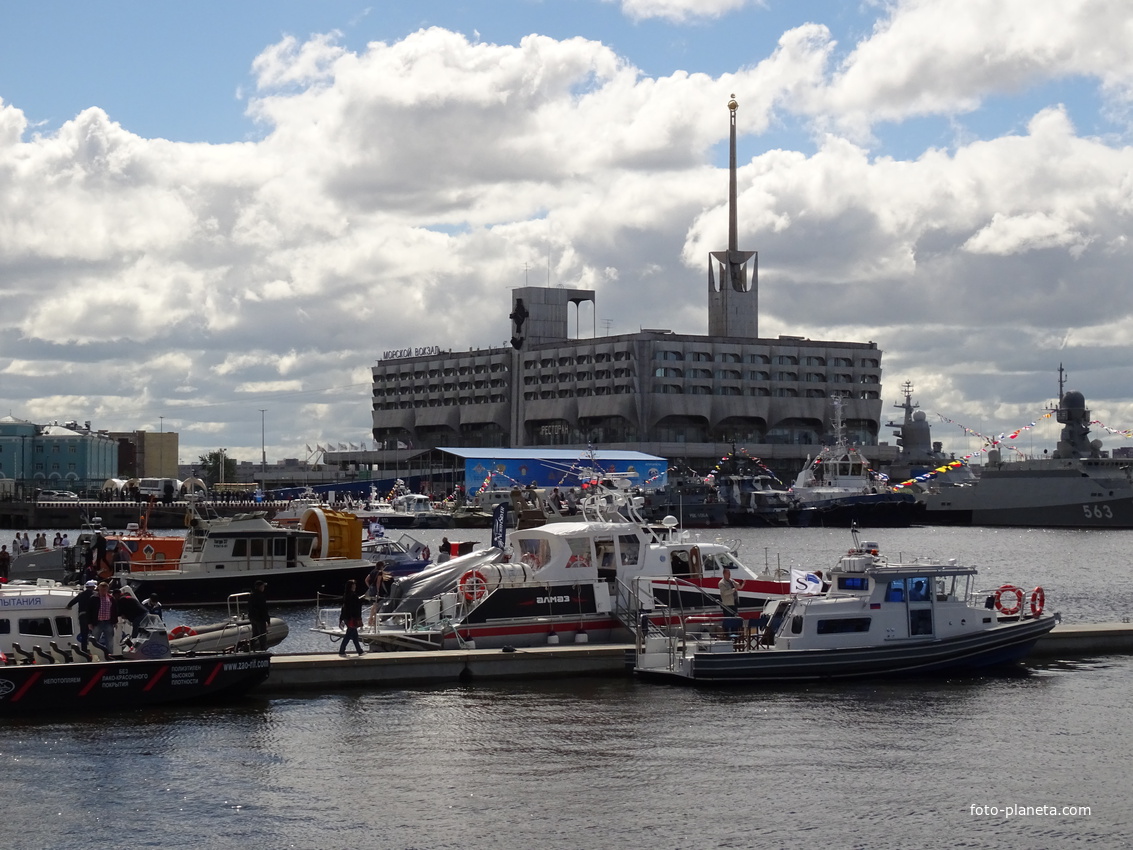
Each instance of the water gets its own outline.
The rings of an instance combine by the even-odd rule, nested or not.
[[[1022,675],[990,678],[710,689],[650,684],[615,678],[375,690],[277,698],[253,697],[231,706],[161,709],[95,718],[5,720],[0,730],[0,762],[6,790],[0,837],[11,848],[105,847],[284,848],[546,848],[951,847],[994,848],[1084,846],[1125,847],[1133,824],[1127,775],[1133,752],[1133,658],[1113,657],[1036,665]],[[1046,588],[1048,604],[1073,622],[1116,621],[1127,615],[1129,571],[1125,557],[1133,532],[1061,532],[927,528],[877,532],[883,551],[950,557],[980,565],[988,587],[1007,581]],[[849,545],[845,530],[739,530],[746,562],[796,565],[827,566]],[[294,621],[283,652],[331,646]],[[1089,813],[1005,817],[1007,806],[1089,807]],[[480,532],[458,531],[449,538],[475,539]],[[427,532],[419,537],[434,544],[444,532]]]

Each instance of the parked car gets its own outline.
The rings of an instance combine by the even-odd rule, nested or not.
[[[79,501],[79,496],[75,493],[70,491],[44,490],[38,494],[38,501]]]

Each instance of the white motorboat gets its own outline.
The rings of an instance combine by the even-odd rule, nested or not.
[[[740,609],[760,609],[768,598],[788,591],[786,577],[752,572],[739,561],[733,544],[696,541],[669,516],[663,525],[646,525],[638,514],[641,498],[628,496],[628,485],[621,481],[618,488],[593,488],[577,521],[561,521],[511,532],[509,546],[483,548],[395,581],[389,597],[361,631],[361,638],[377,648],[450,649],[473,645],[477,647],[530,646],[561,642],[630,640],[634,621],[644,609],[662,619],[670,610],[720,610],[718,585],[726,568],[738,582]],[[317,608],[315,630],[341,638],[338,601],[327,599]],[[644,582],[635,594],[630,585],[635,578]],[[670,582],[675,575],[683,580],[679,587]]]
[[[115,575],[135,588],[142,599],[155,592],[164,604],[223,604],[233,594],[247,591],[260,579],[267,581],[269,598],[276,602],[314,601],[319,593],[343,587],[347,579],[354,578],[360,583],[374,565],[361,556],[362,522],[351,514],[317,508],[307,508],[298,528],[281,527],[268,521],[262,512],[215,518],[193,515],[179,560],[119,562]]]
[[[46,578],[33,583],[11,582],[0,587],[0,671],[0,714],[70,711],[83,714],[104,709],[120,710],[161,703],[176,702],[238,694],[263,681],[269,673],[270,654],[247,651],[240,641],[213,652],[201,648],[183,649],[179,640],[172,640],[160,619],[151,615],[144,621],[137,640],[124,637],[129,627],[118,628],[107,651],[90,642],[85,650],[78,641],[78,605],[67,607],[76,595],[75,589]]]
[[[871,468],[868,460],[857,446],[851,445],[846,441],[840,398],[835,398],[833,422],[835,435],[833,444],[824,447],[799,473],[789,493],[796,506],[788,513],[792,525],[858,526],[869,527],[902,527],[910,525],[924,513],[924,507],[911,492],[896,492]]]
[[[371,537],[363,541],[361,551],[363,557],[374,564],[380,562],[384,564],[386,572],[395,577],[407,575],[421,571],[432,563],[430,548],[408,534],[402,534],[396,540],[388,536]]]
[[[976,568],[935,561],[892,562],[879,554],[876,543],[858,544],[855,532],[855,545],[828,576],[828,592],[811,595],[792,595],[769,601],[759,618],[707,618],[695,612],[682,615],[677,622],[643,621],[637,637],[635,671],[647,677],[696,682],[758,682],[978,672],[1019,662],[1060,619],[1058,615],[1044,612],[1045,594],[1040,586],[1029,592],[1007,585],[988,591],[976,590]]]

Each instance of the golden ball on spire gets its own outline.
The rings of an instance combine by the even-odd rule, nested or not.
[[[728,103],[728,109],[734,112],[738,109],[738,103],[735,98],[734,93]]]

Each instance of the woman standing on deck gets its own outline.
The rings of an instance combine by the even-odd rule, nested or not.
[[[339,655],[345,657],[347,643],[352,640],[360,657],[364,652],[360,642],[358,630],[362,622],[362,599],[357,592],[355,580],[351,579],[346,582],[342,607],[340,613],[340,627],[346,630],[340,646]]]

